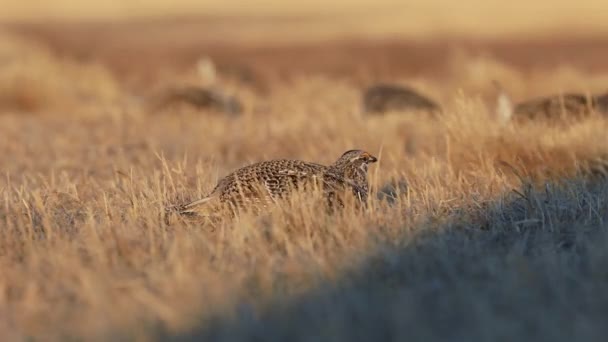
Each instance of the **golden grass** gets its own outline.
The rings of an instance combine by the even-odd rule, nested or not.
[[[12,64],[4,71],[14,78],[0,78],[0,87],[12,94],[28,91],[40,115],[28,115],[34,108],[11,98],[0,98],[1,155],[0,206],[0,306],[2,339],[130,338],[159,339],[179,334],[228,341],[258,337],[264,340],[349,340],[355,337],[438,340],[450,335],[472,340],[552,338],[557,341],[603,336],[605,298],[607,184],[574,180],[578,165],[608,154],[607,121],[595,117],[566,129],[539,125],[500,128],[492,118],[491,104],[481,101],[493,78],[503,78],[518,98],[531,93],[551,92],[560,87],[599,91],[607,75],[591,75],[574,68],[527,74],[493,59],[453,58],[452,72],[440,81],[402,78],[431,94],[445,105],[446,112],[440,123],[393,115],[365,119],[358,111],[360,89],[353,80],[322,75],[297,76],[287,81],[273,80],[267,96],[256,95],[245,85],[231,84],[235,91],[245,93],[247,113],[237,119],[186,109],[151,114],[121,86],[121,78],[98,65],[61,58],[44,48],[24,44],[18,53],[31,63],[23,67]],[[364,148],[381,158],[370,170],[374,193],[390,180],[406,179],[409,187],[393,204],[373,198],[367,213],[345,212],[332,216],[322,213],[315,202],[303,197],[261,216],[247,216],[212,227],[187,221],[164,222],[164,206],[207,194],[220,176],[239,166],[258,160],[287,157],[328,164],[349,148]],[[34,86],[11,81],[31,77],[37,75]],[[85,100],[75,94],[83,88],[93,96]],[[189,80],[178,76],[165,82]],[[3,55],[18,49],[7,47]]]

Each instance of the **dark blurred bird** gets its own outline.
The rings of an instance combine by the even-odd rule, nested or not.
[[[227,205],[232,208],[246,210],[264,208],[281,199],[286,199],[296,189],[310,190],[314,186],[318,186],[330,202],[330,206],[342,206],[344,201],[343,194],[352,193],[361,202],[367,201],[368,193],[368,183],[367,174],[368,164],[376,162],[376,158],[369,153],[361,150],[348,150],[335,163],[329,166],[298,160],[283,159],[260,162],[243,167],[231,173],[219,181],[215,188],[204,198],[173,208],[168,208],[169,211],[174,210],[182,214],[190,214],[199,212],[201,207],[214,206],[211,211]]]
[[[527,121],[540,121],[557,123],[578,120],[588,117],[593,113],[604,115],[608,115],[608,94],[587,96],[582,94],[570,93],[540,97],[521,102],[515,105],[511,101],[510,97],[501,85],[497,81],[493,81],[494,85],[499,91],[498,95],[496,112],[502,123],[512,121],[521,123]]]
[[[363,94],[363,112],[369,114],[378,114],[390,111],[426,111],[430,114],[433,115],[441,110],[440,106],[434,101],[428,98],[411,88],[403,86],[388,84],[377,84],[366,89]]]
[[[608,115],[608,92],[605,93],[600,95],[596,95],[595,98],[597,111],[604,114],[604,115]]]
[[[235,116],[240,115],[243,111],[243,107],[238,98],[224,94],[221,90],[192,86],[169,89],[160,97],[156,103],[156,108],[163,108],[169,105],[179,103],[184,103],[192,106],[198,109],[205,109],[218,111]]]
[[[561,95],[556,95],[534,99],[519,103],[514,108],[514,119],[547,120],[557,120],[563,118],[580,119],[589,115],[595,106],[595,101],[593,97],[588,98],[587,96],[580,94],[568,93]]]

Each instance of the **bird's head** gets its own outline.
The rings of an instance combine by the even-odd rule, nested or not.
[[[349,150],[344,153],[334,164],[336,166],[362,168],[360,169],[367,170],[368,163],[369,164],[377,162],[377,158],[372,155],[368,152],[361,150]]]

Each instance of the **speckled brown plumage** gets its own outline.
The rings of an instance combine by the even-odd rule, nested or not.
[[[367,201],[369,191],[368,178],[368,164],[376,162],[376,158],[367,152],[360,150],[349,150],[342,155],[336,162],[329,167],[326,173],[333,176],[337,181],[348,182],[357,198],[363,202]],[[331,179],[327,179],[327,183],[331,181]]]
[[[223,206],[227,205],[233,208],[246,210],[264,207],[281,199],[285,199],[296,189],[306,190],[316,185],[321,189],[332,205],[343,205],[343,193],[352,193],[361,201],[366,201],[368,196],[367,165],[376,161],[375,157],[365,151],[357,150],[351,150],[346,152],[333,164],[329,166],[297,160],[282,159],[260,162],[246,166],[231,173],[219,181],[209,195],[204,198],[178,207],[178,212],[184,214],[197,212],[199,207],[213,204]]]

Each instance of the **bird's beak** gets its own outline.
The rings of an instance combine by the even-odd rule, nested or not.
[[[373,156],[370,155],[368,159],[368,163],[373,163],[377,162],[377,158]]]

